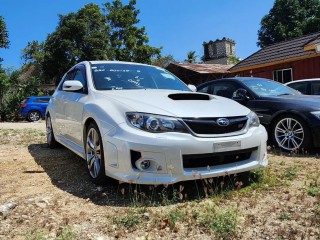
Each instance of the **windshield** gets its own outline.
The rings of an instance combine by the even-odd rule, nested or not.
[[[94,85],[97,90],[113,90],[136,89],[170,89],[175,90],[190,91],[190,89],[179,79],[173,75],[161,68],[143,65],[133,64],[108,63],[104,64],[92,64],[92,72]]]
[[[279,83],[272,80],[262,79],[249,79],[242,82],[255,93],[260,96],[271,96],[290,95],[294,95],[299,94],[298,92]]]

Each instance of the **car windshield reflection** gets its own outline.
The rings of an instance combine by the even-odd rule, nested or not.
[[[260,96],[273,96],[292,95],[296,95],[300,94],[296,91],[281,84],[271,80],[268,81],[264,79],[250,79],[242,82],[255,93]]]
[[[190,89],[180,80],[173,75],[166,71],[160,68],[157,68],[144,65],[118,64],[112,64],[92,64],[92,74],[95,87],[98,90],[116,90],[139,89],[168,89],[175,90],[190,91]]]

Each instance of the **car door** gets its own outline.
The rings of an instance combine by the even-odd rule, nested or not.
[[[65,116],[66,116],[65,111],[66,104],[68,95],[66,91],[63,91],[62,86],[64,82],[68,80],[72,80],[75,73],[75,71],[74,70],[70,70],[62,79],[55,93],[52,98],[52,102],[54,107],[54,111],[52,116],[54,119],[54,126],[55,133],[59,139],[60,137],[62,142],[63,141],[66,134],[66,129],[67,129],[66,125]]]
[[[83,115],[84,105],[88,97],[87,90],[87,83],[85,67],[82,65],[78,65],[74,70],[74,74],[72,80],[75,81],[80,81],[84,87],[83,90],[74,92],[64,91],[65,98],[64,99],[64,109],[65,117],[64,115],[65,123],[65,138],[80,147],[83,147],[82,141],[83,135],[82,119]]]

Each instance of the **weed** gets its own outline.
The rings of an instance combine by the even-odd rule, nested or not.
[[[284,175],[282,176],[285,178],[289,180],[292,180],[296,178],[297,176],[297,175],[299,168],[297,166],[293,166],[291,167],[285,171]]]
[[[169,225],[172,229],[173,228],[176,226],[176,223],[184,219],[186,215],[185,212],[184,212],[180,210],[174,209],[175,210],[171,210],[168,214],[168,219]]]
[[[218,208],[214,205],[208,205],[210,206],[206,206],[203,212],[199,214],[198,219],[203,229],[206,230],[213,232],[217,238],[231,238],[236,235],[236,229],[238,222],[238,211],[234,209],[218,210]]]
[[[142,215],[138,213],[134,212],[128,212],[126,216],[118,218],[114,218],[113,221],[115,224],[119,224],[123,226],[129,230],[135,230],[137,226],[141,224]]]
[[[279,220],[283,221],[288,220],[290,220],[290,215],[286,212],[281,212],[280,217],[279,215]]]
[[[39,230],[38,230],[33,233],[26,236],[25,240],[46,240],[47,238],[45,236],[44,232]]]
[[[55,239],[60,240],[71,240],[76,239],[76,233],[68,226],[67,226],[63,228],[57,233],[57,238]]]

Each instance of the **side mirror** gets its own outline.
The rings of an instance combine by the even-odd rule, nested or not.
[[[188,84],[188,88],[193,92],[196,92],[197,90],[196,86],[192,85],[193,84]]]
[[[237,90],[236,89],[236,93],[235,96],[239,98],[249,100],[250,98],[247,94],[247,90],[246,90],[242,88],[241,88]]]
[[[83,86],[81,82],[76,80],[68,80],[63,83],[63,90],[66,91],[72,92],[81,90],[82,88],[83,90]]]

